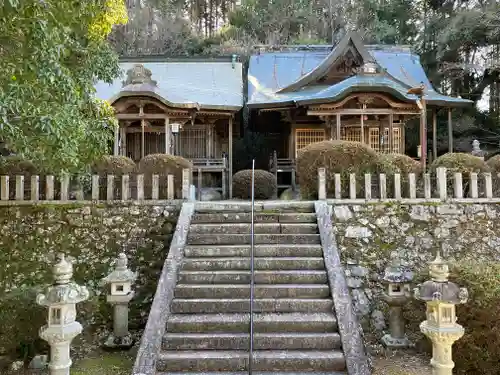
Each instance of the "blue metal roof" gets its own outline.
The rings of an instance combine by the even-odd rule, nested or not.
[[[251,57],[248,74],[248,105],[256,107],[263,105],[268,106],[276,104],[287,105],[305,103],[309,100],[328,99],[335,99],[355,91],[374,91],[378,87],[383,91],[394,94],[403,100],[415,101],[418,97],[406,94],[408,88],[419,86],[422,81],[426,87],[424,98],[429,104],[444,105],[457,105],[472,104],[472,101],[440,94],[433,88],[421,64],[418,56],[402,49],[364,46],[375,60],[386,73],[379,76],[364,76],[360,75],[349,78],[333,86],[309,86],[294,92],[277,93],[277,91],[293,83],[319,66],[332,51],[327,49],[318,51],[283,52],[265,53]]]
[[[220,62],[141,62],[145,68],[151,70],[152,74],[151,78],[157,81],[157,85],[154,89],[154,96],[160,97],[170,104],[181,106],[192,105],[203,108],[212,109],[225,109],[237,110],[243,107],[243,86],[242,63]],[[132,95],[134,91],[141,92],[139,85],[129,85],[124,88],[122,83],[126,77],[126,72],[133,67],[135,63],[129,62],[124,62],[119,64],[123,74],[110,85],[104,82],[99,82],[95,85],[97,98],[112,101],[123,91],[128,95]]]

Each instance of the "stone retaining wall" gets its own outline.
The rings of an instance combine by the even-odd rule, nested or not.
[[[388,203],[386,204],[344,205],[332,205],[332,219],[339,249],[343,263],[347,265],[346,270],[348,283],[350,287],[357,312],[361,316],[365,333],[374,333],[377,338],[386,326],[387,311],[380,297],[383,286],[380,281],[386,265],[392,257],[397,256],[409,267],[419,273],[427,267],[427,263],[434,257],[438,247],[443,250],[442,255],[451,262],[469,259],[492,261],[500,261],[500,204],[402,204]]]
[[[98,284],[101,278],[108,274],[111,262],[122,249],[128,254],[130,267],[139,274],[136,286],[136,295],[131,303],[130,326],[132,331],[143,328],[146,322],[158,278],[168,251],[171,237],[175,227],[180,206],[158,202],[148,202],[140,205],[112,203],[108,205],[87,203],[53,204],[47,203],[36,205],[0,207],[0,265],[0,354],[21,355],[38,350],[40,344],[37,340],[39,327],[45,323],[46,312],[35,304],[35,296],[39,287],[51,282],[50,262],[57,252],[64,252],[74,260],[74,278],[77,283],[86,285],[92,291],[90,300],[77,306],[79,313],[78,319],[84,327],[84,333],[79,340],[87,338],[87,342],[94,343],[103,327],[111,327],[111,311],[105,300],[105,292]],[[78,348],[78,338],[73,347]]]

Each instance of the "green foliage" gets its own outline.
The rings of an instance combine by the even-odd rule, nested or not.
[[[498,344],[500,337],[500,262],[464,261],[456,265],[453,270],[451,279],[459,285],[467,288],[470,295],[469,301],[465,304],[457,307],[458,323],[463,325],[465,329],[465,335],[455,343],[453,350],[453,356],[456,366],[455,372],[460,375],[476,374],[481,375],[498,375],[498,359],[500,355],[500,348]]]
[[[175,194],[177,198],[180,198],[182,193],[182,170],[186,168],[192,170],[192,164],[190,161],[179,156],[164,154],[150,154],[141,159],[137,166],[138,173],[145,175],[144,179],[146,190],[145,194],[148,198],[151,194],[152,175],[159,175],[160,181],[160,187],[167,187],[168,178],[166,177],[171,173],[174,177]],[[161,195],[166,196],[165,192]]]
[[[432,172],[435,172],[438,167],[443,167],[447,168],[447,172],[451,174],[459,172],[467,176],[468,174],[472,173],[489,172],[490,169],[484,160],[478,157],[465,153],[448,153],[439,157],[431,164],[430,168]]]
[[[30,161],[18,156],[9,156],[7,157],[0,157],[0,175],[8,175],[12,176],[17,175],[23,175],[28,176],[39,173],[39,171],[34,164]]]
[[[101,176],[111,175],[120,176],[126,174],[130,174],[134,172],[136,168],[135,162],[131,159],[127,157],[123,156],[105,155],[95,163],[92,169],[92,173],[97,174]]]
[[[491,170],[493,172],[499,173],[500,171],[500,155],[496,155],[487,160],[486,164]]]
[[[268,171],[256,169],[254,172],[254,193],[255,199],[263,200],[275,198],[277,194],[277,182],[275,176]],[[236,173],[233,177],[233,197],[241,199],[251,199],[252,177],[252,170],[243,170]]]
[[[119,73],[117,57],[104,38],[114,22],[125,22],[123,11],[124,0],[102,0],[78,2],[66,0],[28,1],[8,1],[2,5],[2,13],[0,17],[0,46],[0,60],[0,137],[9,149],[45,168],[56,170],[78,171],[106,152],[116,124],[111,106],[93,96],[95,79],[110,82]]]
[[[324,141],[311,144],[300,150],[297,160],[297,172],[301,193],[302,199],[313,199],[317,197],[318,175],[318,168],[323,167],[326,169],[326,188],[328,196],[334,196],[334,175],[339,173],[343,182],[342,187],[344,195],[348,194],[348,187],[349,175],[356,172],[357,183],[357,187],[360,192],[364,184],[364,177],[365,173],[369,173],[376,174],[386,172],[388,168],[392,169],[390,165],[384,164],[379,160],[379,155],[372,149],[366,145],[358,142],[338,141]]]
[[[273,150],[273,143],[263,135],[255,132],[245,132],[244,136],[235,140],[233,147],[233,170],[238,171],[252,168],[252,160],[255,160],[255,169],[268,169],[270,155]]]

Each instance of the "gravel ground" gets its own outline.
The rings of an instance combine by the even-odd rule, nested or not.
[[[430,359],[420,354],[409,352],[388,352],[384,355],[373,357],[374,371],[373,375],[430,375],[432,371],[429,363]]]

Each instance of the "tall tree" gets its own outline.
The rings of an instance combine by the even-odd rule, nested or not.
[[[74,171],[79,170],[106,151],[116,123],[110,105],[93,97],[95,80],[111,81],[119,72],[117,56],[106,40],[114,24],[124,23],[128,20],[124,0],[0,0],[0,107],[0,139],[5,142],[8,148],[47,169]]]

